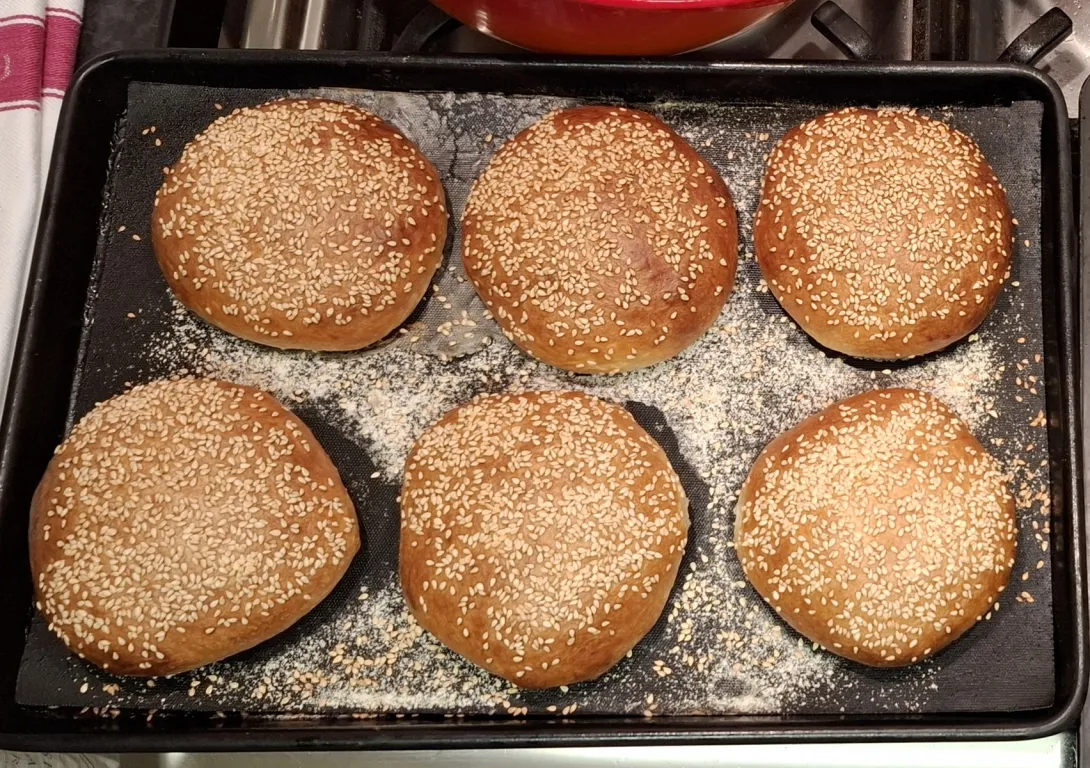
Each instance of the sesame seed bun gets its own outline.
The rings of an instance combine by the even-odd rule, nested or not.
[[[152,382],[96,405],[75,427],[55,453],[35,494],[30,519],[30,559],[38,606],[52,630],[74,653],[115,674],[147,676],[167,675],[192,669],[250,648],[288,628],[325,598],[345,573],[361,542],[353,505],[333,465],[307,427],[271,396],[248,387],[207,379],[176,379]]]
[[[654,626],[666,603],[683,555],[688,528],[688,504],[685,493],[663,450],[623,408],[574,391],[482,396],[448,413],[420,437],[408,458],[401,501],[400,577],[406,599],[417,621],[448,647],[487,670],[525,688],[547,688],[596,678],[616,664]]]
[[[526,352],[551,365],[582,373],[616,373],[654,364],[676,355],[697,340],[717,318],[732,288],[737,264],[737,221],[729,190],[715,170],[665,124],[647,113],[615,107],[584,107],[552,113],[511,140],[497,153],[472,188],[463,216],[463,259],[468,276],[506,336]]]
[[[448,219],[438,172],[416,147],[392,126],[372,114],[339,102],[306,99],[273,101],[219,118],[187,145],[180,159],[168,171],[156,197],[153,218],[153,248],[165,277],[180,301],[207,321],[239,337],[275,347],[317,350],[356,350],[375,343],[397,328],[419,303],[442,259]]]
[[[1016,552],[1017,534],[1014,502],[1001,469],[952,410],[929,394],[909,389],[885,389],[845,399],[812,416],[774,440],[762,451],[743,487],[736,512],[735,545],[747,578],[773,609],[798,632],[836,654],[867,665],[893,667],[914,663],[942,650],[988,613],[1008,583]]]
[[[975,142],[941,122],[905,111],[850,108],[822,116],[789,131],[771,154],[754,226],[755,253],[766,283],[782,306],[804,331],[825,347],[854,357],[881,359],[908,358],[940,350],[975,330],[991,310],[1010,271],[1014,229],[1004,190]]]

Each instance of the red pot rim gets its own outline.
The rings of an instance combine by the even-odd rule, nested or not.
[[[602,6],[632,10],[683,10],[725,8],[755,8],[782,3],[786,0],[572,0],[579,4]]]

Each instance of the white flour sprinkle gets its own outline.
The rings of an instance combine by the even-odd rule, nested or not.
[[[406,609],[400,590],[396,583],[373,596],[363,596],[333,622],[277,653],[270,659],[230,678],[241,681],[253,700],[279,704],[287,708],[365,712],[399,711],[428,712],[460,711],[468,702],[491,711],[518,690],[506,681],[486,673],[441,646],[437,640],[421,629]]]
[[[328,419],[365,451],[386,483],[400,484],[403,464],[414,440],[446,411],[487,389],[579,389],[616,402],[635,401],[658,409],[677,438],[681,455],[708,488],[709,503],[688,544],[692,559],[668,608],[668,624],[656,654],[670,673],[677,694],[660,702],[655,712],[778,712],[799,695],[816,696],[833,686],[840,661],[802,641],[779,621],[746,583],[731,547],[735,497],[757,454],[774,435],[838,399],[877,386],[912,386],[930,390],[951,404],[975,429],[987,420],[1000,370],[989,342],[965,343],[946,356],[883,374],[857,368],[812,346],[789,319],[765,312],[757,303],[764,294],[740,285],[710,332],[676,359],[620,377],[579,376],[538,364],[504,340],[468,357],[445,363],[402,342],[372,351],[350,354],[287,353],[234,339],[179,308],[169,332],[155,341],[161,360],[175,366],[269,390],[289,404],[317,404]],[[513,707],[519,695],[504,682],[472,667],[425,635],[404,640],[419,631],[404,606],[396,582],[367,601],[356,602],[320,632],[279,651],[259,670],[245,672],[246,684],[266,698],[269,690],[291,691],[271,701],[287,709],[331,708],[358,711],[492,711],[505,700]],[[635,683],[623,665],[609,675],[619,688],[628,691]],[[357,667],[335,661],[337,644],[347,644]],[[584,695],[574,690],[563,702],[581,701]],[[389,658],[377,669],[363,661]]]
[[[664,118],[725,174],[738,209],[743,249],[735,291],[712,329],[676,359],[620,377],[580,376],[537,364],[501,337],[465,286],[457,246],[421,320],[386,346],[360,353],[314,354],[267,349],[220,333],[177,305],[170,326],[150,343],[164,373],[184,369],[270,390],[290,406],[314,409],[369,456],[382,483],[398,486],[411,443],[442,414],[480,392],[514,389],[578,389],[617,402],[635,401],[659,410],[677,441],[680,454],[707,489],[707,508],[696,509],[686,562],[668,607],[662,636],[650,637],[599,683],[536,695],[534,711],[622,711],[655,715],[677,713],[777,713],[816,708],[856,679],[838,658],[814,648],[781,622],[745,581],[732,548],[736,494],[761,448],[779,433],[836,400],[876,387],[907,386],[932,391],[985,436],[992,423],[1002,367],[999,349],[990,341],[965,342],[939,355],[888,369],[848,363],[817,349],[764,291],[756,264],[746,250],[765,157],[777,137],[728,138],[704,114],[695,121],[678,105],[661,105]],[[410,618],[395,577],[374,595],[348,604],[309,637],[270,646],[271,655],[260,664],[215,665],[263,710],[376,713],[425,711],[525,713],[526,695],[442,648]],[[467,131],[424,148],[442,171],[455,217],[461,211],[467,184],[504,140],[562,101],[514,98],[485,100],[489,140]],[[446,103],[403,93],[390,104],[363,93],[325,93],[375,109],[415,138],[444,135]],[[880,710],[910,711],[919,707],[941,656],[899,679]],[[456,349],[470,354],[446,361],[441,355],[449,342],[472,332],[491,342]],[[775,110],[767,110],[754,124],[776,124]]]

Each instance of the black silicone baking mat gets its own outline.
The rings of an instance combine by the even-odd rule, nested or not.
[[[556,61],[446,57],[357,56],[331,52],[165,50],[112,53],[88,65],[74,79],[62,113],[9,392],[0,434],[0,615],[0,747],[41,751],[93,752],[501,746],[600,746],[638,743],[677,744],[768,741],[1007,739],[1052,734],[1074,723],[1086,692],[1086,571],[1082,556],[1080,414],[1077,388],[1079,336],[1076,314],[1078,264],[1075,255],[1068,127],[1062,96],[1050,79],[1024,66],[979,63],[805,62],[739,63]],[[32,615],[26,561],[26,511],[39,477],[65,428],[74,376],[83,369],[81,340],[87,341],[84,308],[107,229],[99,215],[108,195],[107,170],[133,82],[285,89],[331,87],[423,92],[534,94],[636,103],[665,98],[718,105],[723,112],[754,105],[827,107],[887,103],[925,108],[1010,106],[1029,101],[1043,107],[1041,123],[1014,141],[1041,139],[1040,185],[1045,399],[1052,481],[1051,548],[1055,690],[1052,707],[1008,711],[979,709],[935,714],[889,711],[869,716],[792,714],[703,716],[623,714],[583,717],[583,711],[531,709],[527,717],[438,715],[313,717],[302,712],[241,717],[191,709],[170,714],[122,707],[116,697],[105,707],[25,706],[16,703],[15,685]],[[158,330],[179,330],[186,351],[197,352],[196,330],[182,319]],[[795,380],[790,397],[812,398],[824,379]],[[699,367],[686,371],[687,385],[695,389],[718,373]],[[752,405],[724,401],[721,411],[746,416]],[[681,454],[702,473],[700,453],[682,444]],[[278,691],[299,696],[314,679],[283,686]],[[778,346],[753,344],[750,365]],[[672,403],[661,407],[672,427],[680,426]],[[372,386],[371,406],[383,404],[383,390]],[[240,364],[219,345],[219,363]],[[765,376],[773,382],[780,372],[765,361]],[[378,454],[376,472],[390,463],[391,455]],[[145,340],[132,330],[116,343]],[[753,341],[764,325],[746,329]],[[683,444],[689,430],[675,429]]]
[[[164,681],[120,680],[73,658],[35,617],[24,657],[17,696],[22,704],[207,711],[518,714],[857,714],[1017,710],[1048,707],[1054,696],[1048,454],[1044,415],[1040,226],[1040,104],[925,110],[976,138],[1007,190],[1019,234],[1012,277],[990,318],[969,340],[926,359],[893,365],[855,362],[819,350],[789,321],[762,285],[750,251],[750,227],[766,154],[787,128],[827,110],[827,105],[719,105],[684,100],[631,105],[656,113],[692,142],[730,183],[739,212],[743,254],[736,289],[710,336],[680,357],[646,372],[619,377],[572,376],[531,362],[498,335],[462,277],[453,232],[443,273],[422,310],[386,346],[361,353],[326,355],[273,351],[228,337],[174,304],[148,244],[151,202],[163,173],[190,137],[230,109],[296,93],[133,83],[113,159],[97,277],[85,312],[89,320],[72,409],[75,418],[132,382],[183,372],[212,374],[273,390],[305,419],[330,453],[357,504],[366,538],[364,549],[335,593],[291,631],[239,657]],[[581,388],[625,403],[663,443],[688,489],[693,525],[681,576],[663,620],[626,660],[602,679],[563,691],[523,692],[467,664],[414,627],[400,600],[396,572],[399,464],[410,440],[440,413],[478,392],[537,386]],[[832,401],[871,387],[900,385],[928,388],[956,407],[1012,475],[1021,533],[1012,586],[986,621],[936,659],[905,670],[869,670],[812,648],[777,619],[744,582],[730,546],[734,494],[759,449],[788,425]],[[415,141],[440,169],[455,218],[472,180],[502,142],[551,109],[578,102],[550,97],[341,90],[316,94],[358,103],[390,120]]]

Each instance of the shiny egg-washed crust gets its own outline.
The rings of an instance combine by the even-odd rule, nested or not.
[[[463,216],[463,260],[468,276],[506,336],[527,353],[548,364],[580,373],[618,373],[670,359],[696,341],[717,318],[732,289],[737,265],[737,221],[729,189],[717,172],[683,139],[656,117],[636,110],[597,106],[569,109],[550,114],[512,139],[496,154],[472,188]]]
[[[1010,273],[1014,227],[1003,188],[975,141],[943,123],[907,111],[851,108],[827,114],[790,130],[771,153],[754,226],[755,251],[764,279],[781,305],[805,332],[825,347],[857,358],[904,359],[940,350],[974,331],[988,315]]]
[[[954,641],[988,613],[1009,581],[1018,542],[1015,505],[1002,470],[953,411],[929,394],[909,389],[884,389],[857,395],[829,406],[773,440],[760,454],[742,488],[735,523],[735,547],[747,578],[779,615],[800,633],[834,653],[864,664],[885,667],[903,666],[930,657]]]
[[[145,384],[97,405],[78,423],[53,456],[34,496],[30,524],[30,560],[38,607],[54,632],[73,652],[114,674],[157,677],[186,671],[246,650],[285,630],[319,604],[343,577],[361,543],[353,505],[332,463],[308,428],[270,395],[251,388],[209,379],[174,379]]]
[[[180,301],[207,321],[241,338],[275,347],[333,351],[361,349],[380,340],[397,328],[421,301],[442,259],[448,224],[444,193],[437,171],[412,142],[385,121],[352,105],[322,100],[277,100],[220,117],[187,145],[180,159],[168,170],[155,201],[151,242],[162,271]]]
[[[686,495],[662,448],[619,406],[576,392],[529,392],[518,394],[482,396],[448,413],[420,437],[408,458],[402,495],[400,578],[405,597],[418,622],[450,648],[481,667],[524,688],[548,688],[596,678],[616,664],[655,625],[667,601],[683,555],[689,523]]]

